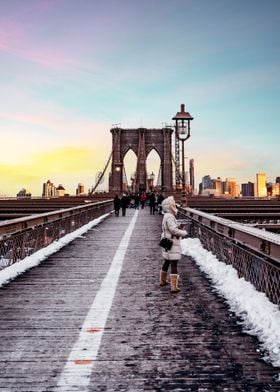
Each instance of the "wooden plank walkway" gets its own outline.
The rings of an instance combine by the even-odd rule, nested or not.
[[[126,217],[111,217],[46,260],[41,264],[0,289],[0,392],[121,391],[210,391],[280,391],[280,384],[274,380],[280,370],[272,367],[262,361],[255,338],[243,333],[236,317],[232,315],[224,301],[217,296],[207,280],[189,258],[184,257],[180,263],[181,281],[181,293],[172,295],[167,287],[159,287],[158,277],[162,262],[160,249],[157,245],[160,233],[161,219],[159,215],[150,216],[147,208],[139,211],[124,260],[116,291],[103,334],[97,357],[90,365],[90,373],[85,383],[80,383],[79,373],[89,363],[77,361],[71,384],[63,387],[59,385],[67,360],[78,338],[85,319],[108,271],[123,236],[135,213],[129,209]],[[99,330],[91,330],[92,335]]]

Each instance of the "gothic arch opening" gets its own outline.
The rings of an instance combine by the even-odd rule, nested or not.
[[[135,191],[135,184],[137,165],[137,157],[134,151],[130,148],[126,151],[126,152],[123,159],[123,190],[134,193]]]
[[[154,147],[148,154],[147,157],[146,161],[147,179],[147,190],[160,190],[162,181],[161,176],[162,172],[161,167],[161,160],[159,154]]]

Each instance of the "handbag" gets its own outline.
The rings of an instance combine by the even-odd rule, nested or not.
[[[173,244],[173,241],[170,239],[166,237],[162,237],[164,238],[161,238],[159,245],[165,249],[166,251],[170,250]]]

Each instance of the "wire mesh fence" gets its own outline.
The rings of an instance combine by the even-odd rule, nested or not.
[[[18,231],[12,234],[2,235],[0,242],[0,270],[1,270],[19,261],[58,240],[67,234],[72,232],[83,226],[93,220],[111,211],[112,209],[112,201],[108,202],[96,203],[91,206],[86,206],[86,208],[75,209],[75,208],[67,210],[69,216],[63,216],[63,209],[61,213],[56,213],[57,219],[52,220],[49,222],[44,222],[48,219],[48,214],[42,214],[41,224],[39,223],[32,227]],[[41,221],[37,215],[37,220]],[[26,218],[26,223],[28,223],[28,218]]]
[[[218,260],[234,267],[237,271],[239,277],[244,279],[254,285],[257,290],[265,293],[268,298],[274,303],[280,305],[280,263],[247,246],[243,246],[239,243],[224,236],[196,221],[188,218],[192,222],[190,226],[189,233],[191,237],[199,238],[202,244],[205,248],[216,256]],[[180,213],[180,217],[186,217],[181,209]]]

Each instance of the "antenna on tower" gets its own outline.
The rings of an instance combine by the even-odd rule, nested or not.
[[[116,124],[112,124],[112,128],[120,128],[121,127],[121,123],[114,123]]]

